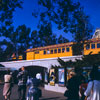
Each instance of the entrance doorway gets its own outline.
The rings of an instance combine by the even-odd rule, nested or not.
[[[45,71],[47,71],[47,68],[40,66],[27,66],[26,69],[28,71],[28,75],[31,77],[35,78],[37,73],[41,73],[42,77],[42,83],[44,84]]]

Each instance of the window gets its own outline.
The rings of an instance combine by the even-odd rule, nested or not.
[[[64,53],[65,52],[65,48],[62,48],[62,53]]]
[[[90,49],[90,44],[87,44],[86,47],[87,50]]]
[[[59,48],[58,51],[58,53],[61,53],[61,48]]]
[[[66,52],[69,52],[69,48],[66,48]]]
[[[56,50],[55,48],[54,53],[57,53],[57,49]]]
[[[100,48],[100,43],[97,43],[97,48]]]
[[[35,51],[35,54],[39,54],[39,51]]]
[[[46,54],[46,51],[44,49],[44,54]]]
[[[51,50],[50,53],[53,54],[53,50]]]
[[[50,54],[50,50],[47,50],[47,54]]]
[[[95,44],[91,44],[91,49],[95,49]]]

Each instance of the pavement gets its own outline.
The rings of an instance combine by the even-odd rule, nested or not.
[[[66,100],[66,96],[65,98],[62,93],[54,92],[45,90],[43,87],[40,87],[42,91],[42,97],[38,100]],[[18,86],[16,85],[14,85],[13,89],[12,87],[11,99],[9,100],[18,100],[18,91],[17,93]],[[3,84],[1,84],[0,87],[0,100],[4,100],[4,98],[2,94],[3,92]]]

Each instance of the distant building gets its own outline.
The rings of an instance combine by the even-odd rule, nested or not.
[[[95,38],[100,38],[100,28],[97,28],[94,34],[93,35],[92,39]]]

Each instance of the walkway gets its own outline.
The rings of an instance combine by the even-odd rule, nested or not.
[[[64,94],[60,93],[49,91],[43,89],[45,88],[41,88],[42,90],[42,98],[39,99],[42,100],[66,100],[66,98],[62,95]],[[11,100],[18,100],[17,86],[18,85],[14,85],[13,90],[12,88]],[[2,96],[3,86],[4,85],[0,85],[0,100],[4,100],[4,97]]]

